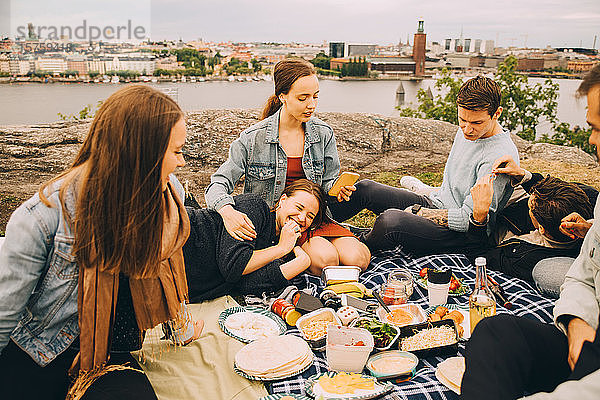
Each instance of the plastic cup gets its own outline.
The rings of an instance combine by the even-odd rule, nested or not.
[[[429,305],[432,306],[444,304],[448,301],[447,300],[449,290],[450,282],[443,284],[439,284],[433,283],[428,281],[428,297]]]
[[[438,269],[428,268],[428,278],[427,282],[429,305],[431,306],[445,304],[447,300],[451,277],[452,275],[451,270],[447,269]]]

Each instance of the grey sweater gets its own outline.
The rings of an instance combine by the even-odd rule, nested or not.
[[[518,151],[512,140],[508,131],[504,131],[488,138],[471,141],[464,138],[462,130],[459,128],[455,137],[454,142],[445,166],[443,180],[440,190],[433,193],[429,196],[436,207],[440,209],[448,209],[448,225],[451,230],[466,232],[469,226],[469,218],[473,209],[473,202],[470,191],[480,177],[491,173],[491,169],[495,160],[504,155],[509,155],[518,163],[519,158]],[[490,221],[488,225],[489,230],[494,225],[496,214],[503,209],[512,194],[513,189],[507,176],[501,175],[494,180],[494,194],[489,213]]]

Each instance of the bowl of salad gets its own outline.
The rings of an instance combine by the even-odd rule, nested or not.
[[[350,326],[355,327],[363,328],[369,331],[373,337],[374,341],[374,348],[379,351],[389,350],[398,338],[400,334],[400,330],[393,325],[381,322],[375,318],[369,317],[360,317],[351,322]]]

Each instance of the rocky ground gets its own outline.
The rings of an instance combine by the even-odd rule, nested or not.
[[[379,115],[356,113],[318,113],[334,130],[343,170],[358,171],[363,178],[371,178],[395,185],[402,174],[429,173],[440,175],[458,127],[445,122],[398,117],[383,117]],[[68,167],[88,131],[91,121],[22,126],[0,126],[0,236],[4,230],[10,214],[23,201],[35,193],[41,184]],[[259,110],[206,110],[187,113],[188,141],[189,153],[186,166],[176,173],[181,181],[189,181],[190,190],[202,204],[203,200],[202,192],[211,175],[226,158],[229,145],[241,131],[258,120]],[[547,144],[532,144],[514,136],[514,140],[518,148],[525,166],[535,171],[552,173],[564,179],[575,179],[600,188],[600,169],[592,157],[578,149]]]

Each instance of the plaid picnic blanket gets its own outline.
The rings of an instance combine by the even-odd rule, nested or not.
[[[389,273],[398,268],[408,268],[416,278],[423,267],[450,267],[455,275],[471,288],[465,296],[448,296],[448,302],[466,304],[475,282],[475,269],[464,255],[454,254],[435,255],[414,259],[406,255],[399,248],[375,254],[367,271],[361,274],[360,281],[370,288],[376,288],[385,282]],[[492,277],[504,288],[509,300],[513,305],[513,309],[509,311],[500,306],[496,307],[498,313],[509,313],[546,322],[551,322],[554,302],[544,297],[527,282],[495,271],[488,271],[488,275]],[[415,376],[410,381],[394,384],[396,389],[381,399],[388,400],[408,399],[413,400],[422,399],[433,400],[442,399],[455,400],[459,397],[440,383],[434,375],[437,364],[445,359],[440,357],[431,357],[420,360]],[[282,393],[294,393],[306,395],[305,384],[308,378],[318,373],[325,372],[328,368],[324,352],[316,352],[313,366],[301,375],[267,384],[267,389],[271,394]],[[310,288],[315,295],[323,291],[324,285],[320,278],[303,273],[294,282],[297,286]],[[413,293],[409,301],[420,305],[424,309],[428,308],[427,299],[427,290],[415,284]],[[299,330],[291,328],[288,333],[300,335]],[[459,353],[464,353],[464,342],[459,344]]]

